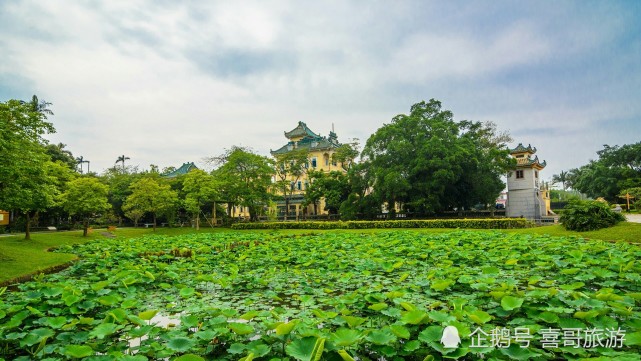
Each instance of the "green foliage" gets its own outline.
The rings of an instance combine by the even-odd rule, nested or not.
[[[599,160],[593,160],[588,164],[576,169],[572,169],[568,176],[569,182],[573,188],[593,198],[602,197],[611,202],[615,203],[621,201],[617,196],[621,194],[623,190],[636,187],[641,187],[641,142],[633,144],[628,144],[621,146],[611,146],[605,145],[603,150],[597,152],[599,156]]]
[[[267,158],[256,154],[248,149],[240,147],[233,147],[222,155],[213,159],[213,161],[221,166],[212,173],[219,186],[220,196],[230,206],[234,204],[248,207],[251,220],[257,220],[258,214],[261,209],[264,205],[269,203],[271,196],[269,189],[271,185],[271,178],[273,173],[271,160]]]
[[[437,211],[455,208],[468,208],[478,203],[492,204],[504,186],[501,178],[513,164],[506,143],[510,138],[505,134],[497,133],[495,124],[465,121],[455,122],[450,111],[442,110],[440,102],[433,99],[428,102],[421,102],[413,105],[409,115],[402,114],[393,118],[391,123],[385,125],[376,131],[367,141],[363,151],[367,171],[366,175],[374,195],[380,203],[386,203],[392,215],[395,204],[402,204],[405,210],[422,214],[430,214]]]
[[[625,221],[625,217],[621,214],[613,211],[606,203],[597,201],[588,201],[572,200],[565,208],[559,220],[567,230],[580,231],[590,231],[610,227],[621,221]]]
[[[521,218],[508,218],[506,219],[449,219],[427,220],[408,220],[362,221],[326,221],[278,222],[248,223],[241,223],[232,225],[232,229],[365,229],[388,228],[456,228],[479,229],[507,229],[532,227],[533,223]]]
[[[219,195],[219,186],[213,176],[199,169],[191,171],[182,177],[183,186],[183,190],[185,194],[184,204],[186,209],[190,212],[195,215],[196,223],[196,229],[199,229],[200,221],[200,215],[203,205],[207,202],[215,201]]]
[[[276,155],[274,165],[274,171],[276,180],[275,185],[278,193],[283,196],[285,203],[285,219],[287,219],[290,201],[296,191],[296,183],[307,173],[309,160],[308,159],[308,151],[304,148],[297,148],[285,153]]]
[[[108,187],[100,182],[97,178],[91,177],[85,177],[72,180],[67,185],[67,190],[61,195],[63,208],[71,215],[78,215],[83,217],[84,231],[84,236],[87,236],[88,225],[89,225],[88,219],[95,214],[109,210],[111,206],[108,202]]]
[[[127,198],[123,206],[126,211],[133,210],[152,214],[153,218],[154,230],[156,229],[156,220],[158,215],[172,211],[178,202],[178,197],[176,192],[171,189],[169,185],[160,182],[152,177],[142,177],[130,186],[131,194]]]
[[[45,150],[45,141],[42,135],[55,132],[53,125],[47,121],[46,115],[52,113],[46,108],[49,103],[39,103],[35,95],[31,102],[12,100],[0,103],[0,153],[2,157],[2,166],[0,166],[0,209],[11,210],[18,210],[26,215],[27,223],[27,229],[25,239],[30,239],[29,227],[31,218],[39,211],[43,211],[54,204],[57,191],[54,185],[55,179],[48,173],[46,164],[51,161]]]
[[[63,359],[127,354],[128,359],[222,360],[275,359],[305,360],[404,359],[408,360],[477,359],[635,359],[641,351],[641,288],[639,281],[641,249],[637,246],[585,240],[577,237],[557,237],[462,231],[441,234],[401,231],[371,233],[339,232],[304,234],[225,232],[214,234],[191,234],[174,237],[156,234],[134,239],[103,240],[61,249],[76,252],[81,260],[64,272],[36,278],[0,295],[0,342],[5,359]],[[601,342],[611,342],[610,331],[625,331],[624,345],[606,347],[544,348],[544,332],[549,329],[603,330]],[[513,337],[511,347],[470,347],[473,332],[478,326],[486,335],[500,328],[527,330],[531,336],[529,347],[521,349]],[[445,349],[440,342],[445,326],[456,327],[462,340],[458,349]],[[193,249],[194,257],[173,257],[172,249]],[[166,327],[158,322],[162,316],[174,325]],[[560,331],[560,343],[568,336]]]

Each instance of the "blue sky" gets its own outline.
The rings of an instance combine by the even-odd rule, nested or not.
[[[91,161],[92,170],[102,171],[123,154],[131,158],[130,163],[144,169],[150,165],[173,166],[219,154],[233,145],[249,146],[265,156],[285,143],[283,132],[290,130],[301,120],[314,130],[326,136],[333,124],[340,140],[360,139],[362,145],[374,131],[421,100],[437,99],[460,120],[492,121],[515,138],[511,145],[531,143],[548,163],[544,177],[587,163],[603,145],[641,142],[641,1],[438,1],[331,1],[325,2],[295,1],[180,2],[168,1],[0,1],[0,100],[29,98],[34,94],[52,103],[53,121],[58,133],[49,137],[54,142],[63,142],[75,154]]]

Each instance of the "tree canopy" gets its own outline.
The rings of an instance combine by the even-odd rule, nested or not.
[[[633,144],[628,144],[621,146],[614,146],[604,145],[604,149],[597,152],[599,159],[590,161],[587,165],[570,170],[568,176],[571,187],[593,198],[602,197],[611,202],[621,202],[618,197],[623,190],[636,187],[641,187],[641,142]]]
[[[510,138],[505,134],[497,134],[494,124],[468,121],[454,122],[452,112],[443,110],[439,101],[432,99],[428,102],[421,102],[413,105],[408,115],[402,114],[393,118],[391,122],[378,129],[367,141],[362,154],[366,164],[369,181],[374,196],[381,203],[386,203],[392,216],[396,205],[401,205],[403,210],[420,214],[429,214],[439,211],[455,208],[469,207],[477,203],[492,203],[504,186],[501,178],[513,164],[505,141]]]
[[[97,178],[91,177],[82,177],[70,181],[67,185],[67,189],[62,195],[62,200],[63,208],[71,215],[78,215],[83,217],[83,226],[84,230],[83,235],[87,236],[88,231],[89,219],[92,215],[109,210],[111,206],[108,201],[108,187],[100,182]]]
[[[175,191],[172,190],[169,185],[163,184],[151,177],[142,177],[130,185],[131,194],[126,199],[123,208],[125,211],[135,209],[140,212],[149,213],[153,216],[153,224],[154,230],[156,229],[157,215],[173,210],[178,202],[178,197]]]
[[[259,209],[267,204],[271,199],[270,189],[273,171],[272,168],[272,161],[268,158],[256,154],[247,148],[237,147],[232,147],[223,154],[213,159],[219,166],[212,174],[220,186],[220,196],[222,200],[230,204],[236,204],[248,207],[251,220],[257,220]]]
[[[38,212],[46,209],[54,204],[56,193],[56,188],[46,165],[51,160],[45,151],[46,140],[42,138],[44,134],[56,132],[53,125],[47,121],[47,115],[51,112],[40,107],[35,95],[33,99],[36,105],[29,102],[14,100],[0,103],[0,152],[3,164],[0,168],[0,209],[18,210],[26,216],[26,230],[25,239],[30,239],[29,229],[31,218]]]

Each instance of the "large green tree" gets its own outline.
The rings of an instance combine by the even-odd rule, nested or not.
[[[296,185],[304,176],[307,172],[309,163],[308,156],[308,150],[304,148],[298,148],[275,156],[274,171],[276,180],[275,185],[284,200],[285,208],[284,218],[286,221],[289,214],[289,206],[294,194],[297,190]]]
[[[264,207],[271,199],[270,189],[273,171],[272,168],[272,161],[268,158],[259,155],[246,148],[234,146],[223,154],[212,159],[219,167],[212,173],[219,187],[220,195],[221,200],[228,202],[229,205],[236,204],[244,206],[249,209],[250,217],[252,221],[258,220],[258,216],[260,209]]]
[[[198,231],[200,224],[200,213],[205,203],[215,203],[219,196],[218,184],[213,176],[200,169],[196,169],[191,171],[182,177],[183,185],[183,190],[185,194],[184,204],[186,209],[195,216],[196,222],[196,228]]]
[[[590,161],[589,163],[581,167],[569,171],[568,177],[573,189],[575,189],[593,198],[602,197],[611,202],[621,202],[618,197],[623,190],[641,186],[641,142],[633,144],[628,144],[621,146],[614,146],[604,145],[604,149],[597,152],[599,159]]]
[[[178,202],[178,197],[175,191],[172,190],[169,185],[160,182],[152,177],[143,177],[136,181],[130,186],[131,194],[127,197],[123,206],[124,209],[130,209],[134,208],[145,213],[150,213],[153,218],[153,229],[156,230],[157,224],[157,216],[171,211],[175,208]]]
[[[509,138],[506,134],[497,133],[494,124],[467,121],[455,122],[451,111],[443,110],[439,101],[433,100],[412,105],[409,114],[402,114],[393,118],[391,122],[378,129],[367,141],[362,154],[367,170],[368,181],[374,196],[381,203],[387,204],[390,217],[394,217],[395,206],[401,205],[402,210],[424,215],[455,208],[465,208],[477,203],[492,203],[504,186],[500,178],[512,165],[505,140]]]
[[[91,177],[82,177],[70,181],[67,185],[67,189],[62,195],[62,207],[71,215],[77,215],[82,217],[83,223],[83,236],[87,236],[90,218],[98,213],[104,212],[110,209],[111,205],[108,202],[108,186],[100,182],[97,178]]]
[[[48,173],[46,165],[51,160],[45,151],[46,140],[42,138],[44,134],[56,132],[53,125],[47,121],[47,116],[50,112],[38,106],[37,98],[34,96],[35,105],[31,103],[17,100],[11,100],[0,103],[0,153],[2,157],[2,166],[0,166],[0,209],[15,210],[23,214],[26,218],[26,228],[25,239],[30,239],[30,223],[34,215],[54,204],[56,192],[52,175]]]

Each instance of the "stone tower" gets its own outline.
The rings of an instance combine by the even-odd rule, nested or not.
[[[550,221],[554,222],[555,216],[550,210],[550,204],[548,190],[544,188],[541,179],[540,171],[544,169],[546,165],[546,161],[540,162],[537,156],[531,157],[536,153],[536,149],[529,145],[525,148],[520,142],[517,147],[510,150],[511,156],[515,158],[517,163],[515,170],[509,173],[507,179],[508,194],[507,196],[506,217],[522,217],[539,223],[543,221]]]

